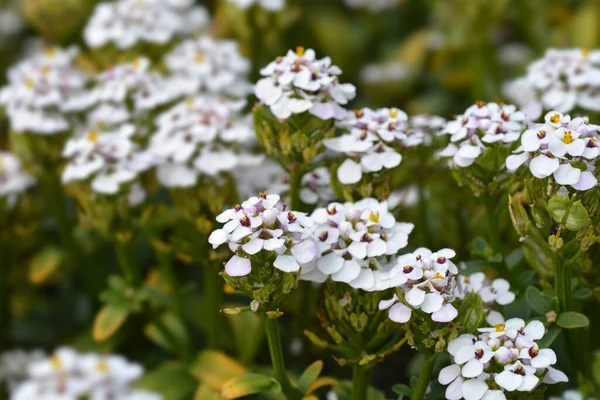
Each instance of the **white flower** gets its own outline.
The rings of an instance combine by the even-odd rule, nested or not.
[[[598,89],[600,89],[600,51],[595,50],[590,52],[580,49],[549,49],[543,58],[535,61],[529,66],[526,75],[505,85],[505,95],[514,102],[526,110],[531,110],[530,117],[534,119],[541,115],[543,110],[556,110],[563,113],[567,113],[578,107],[587,111],[600,111],[600,97]]]
[[[30,364],[45,358],[44,352],[39,350],[27,351],[17,349],[13,350],[10,350],[0,354],[0,384],[6,384],[10,392],[12,392],[27,378],[27,374]]]
[[[192,95],[202,90],[214,93],[222,93],[239,98],[244,97],[251,92],[252,86],[248,81],[248,75],[250,68],[250,62],[240,54],[236,42],[228,40],[217,40],[209,36],[203,36],[198,39],[185,41],[180,44],[164,57],[165,64],[169,70],[185,79],[186,83],[185,88],[187,94]]]
[[[21,162],[13,155],[11,153],[0,151],[0,197],[6,197],[11,198],[23,192],[34,184],[35,180],[33,177],[22,170]]]
[[[89,46],[93,48],[101,47],[113,42],[119,49],[128,49],[142,42],[158,44],[165,44],[178,35],[197,31],[206,24],[208,17],[207,11],[200,7],[191,8],[191,3],[187,1],[187,6],[173,5],[163,0],[116,0],[118,1],[101,3],[97,5],[84,30],[84,39]]]
[[[403,158],[397,151],[390,147],[395,144],[400,146],[407,137],[408,117],[402,110],[385,108],[374,110],[365,108],[348,114],[347,118],[339,123],[340,127],[346,129],[347,133],[339,137],[324,140],[324,145],[330,149],[342,153],[359,160],[360,164],[351,159],[345,160],[340,166],[337,171],[338,180],[344,184],[352,184],[361,181],[363,173],[379,172],[383,169],[391,169],[397,167]]]
[[[493,310],[494,304],[503,306],[512,303],[515,299],[515,294],[510,291],[510,283],[504,279],[499,278],[492,281],[488,280],[484,273],[478,272],[467,277],[463,276],[459,276],[459,282],[458,289],[456,293],[459,298],[463,298],[468,294],[472,292],[476,293],[481,297],[486,315],[486,319],[488,323],[493,324],[504,322],[504,319],[498,320],[498,317],[502,318],[500,314]]]
[[[324,120],[333,119],[340,120],[346,116],[346,110],[341,107],[356,96],[356,88],[350,84],[341,84],[338,77],[342,72],[337,66],[333,65],[329,57],[317,60],[314,50],[300,47],[295,52],[290,51],[283,57],[279,57],[260,71],[263,78],[257,82],[254,92],[261,102],[268,106],[273,114],[280,119],[287,119],[293,114],[298,114],[308,111],[312,114]]]
[[[398,257],[395,267],[390,272],[390,284],[400,289],[404,294],[403,299],[399,299],[396,295],[390,300],[381,301],[379,305],[380,309],[389,309],[389,317],[394,321],[400,323],[408,322],[412,315],[412,309],[419,309],[426,313],[431,315],[432,320],[438,322],[448,322],[453,320],[458,313],[452,302],[457,297],[455,293],[456,287],[456,276],[459,270],[450,259],[456,255],[452,249],[443,249],[435,253],[425,248],[419,248],[414,252]]]
[[[51,357],[34,361],[29,364],[27,379],[11,393],[11,399],[20,400],[26,400],[34,398],[43,400],[66,399],[77,399],[81,398],[98,399],[114,398],[136,400],[161,400],[162,397],[156,394],[130,388],[131,383],[140,378],[143,373],[143,369],[139,364],[131,363],[121,356],[116,355],[81,354],[69,348],[58,348]]]
[[[464,399],[469,400],[492,400],[507,399],[506,392],[529,392],[535,389],[543,376],[551,375],[557,379],[552,382],[544,379],[544,383],[553,383],[567,380],[565,375],[551,367],[557,362],[555,353],[550,349],[540,349],[534,341],[542,338],[544,334],[544,326],[538,321],[533,321],[526,325],[523,320],[511,319],[504,324],[499,324],[492,328],[483,328],[478,335],[464,334],[448,343],[448,350],[454,363],[441,370],[438,379],[440,384],[447,385],[446,398],[452,400]]]
[[[256,4],[266,10],[273,12],[279,11],[284,8],[285,4],[285,0],[228,0],[233,3],[239,7],[245,9],[249,8]]]
[[[223,228],[213,231],[208,239],[215,249],[225,242],[235,254],[226,264],[225,268],[228,275],[233,276],[245,276],[252,272],[252,258],[256,255],[274,257],[273,266],[284,272],[297,272],[304,265],[312,261],[317,256],[317,247],[314,241],[301,237],[305,230],[313,224],[312,220],[303,213],[286,210],[284,205],[279,201],[279,195],[262,193],[258,196],[250,198],[241,204],[231,209],[226,210],[217,217],[217,221],[224,224]]]
[[[553,180],[560,186],[570,186],[577,190],[583,191],[591,189],[596,186],[598,182],[595,173],[595,162],[599,154],[600,137],[598,133],[599,127],[588,123],[588,119],[580,117],[574,119],[557,111],[552,111],[546,114],[544,124],[537,124],[523,133],[521,140],[521,146],[511,155],[506,160],[507,169],[511,171],[517,170],[521,165],[529,163],[529,168],[533,176],[542,179],[552,176]]]
[[[231,102],[209,95],[190,98],[177,104],[160,115],[156,119],[157,130],[151,137],[149,151],[160,163],[157,170],[158,180],[167,187],[190,187],[195,185],[199,174],[215,177],[221,173],[231,171],[239,167],[259,164],[262,160],[262,156],[254,156],[246,150],[253,142],[254,136],[249,120],[240,116],[239,112],[244,105],[244,101]]]
[[[49,48],[42,52],[39,52],[19,63],[8,71],[8,85],[0,90],[0,105],[4,106],[13,130],[20,132],[28,132],[47,135],[65,131],[71,127],[67,114],[83,110],[91,106],[94,100],[92,95],[86,88],[89,78],[85,73],[74,66],[74,60],[78,54],[78,49],[72,47],[65,50],[57,48]]]
[[[525,114],[513,105],[506,105],[494,103],[486,103],[480,102],[468,108],[464,114],[457,116],[454,120],[447,123],[441,134],[450,136],[450,144],[436,155],[441,158],[452,158],[453,164],[459,167],[467,167],[471,165],[491,146],[498,144],[509,146],[520,138],[522,132],[529,124]]]
[[[412,224],[396,222],[395,217],[390,213],[386,202],[380,202],[372,198],[367,198],[354,203],[330,203],[326,208],[317,208],[311,216],[315,225],[305,233],[304,237],[311,239],[317,244],[318,254],[315,260],[307,265],[303,266],[301,279],[318,282],[322,282],[329,277],[334,281],[347,283],[352,287],[369,291],[390,288],[390,272],[393,268],[396,253],[407,245],[409,235],[413,228]]]
[[[139,173],[149,168],[152,164],[152,158],[149,153],[140,151],[136,144],[131,139],[135,129],[133,125],[124,125],[113,131],[100,132],[95,130],[90,130],[67,141],[62,154],[68,161],[62,175],[63,183],[85,180],[92,177],[91,186],[94,191],[104,194],[115,194],[119,192],[121,185],[134,180]]]

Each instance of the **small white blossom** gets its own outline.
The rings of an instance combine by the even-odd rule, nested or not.
[[[118,49],[128,49],[140,43],[166,44],[176,36],[197,31],[206,24],[208,17],[207,11],[200,7],[192,7],[190,2],[180,3],[161,0],[118,0],[114,2],[105,2],[97,5],[84,30],[84,39],[91,48],[98,48],[113,43]]]
[[[402,157],[392,146],[400,146],[407,137],[408,117],[403,111],[395,108],[384,108],[377,110],[365,108],[348,114],[347,118],[339,124],[341,128],[347,129],[347,133],[339,137],[324,140],[324,145],[332,150],[349,155],[357,160],[350,158],[344,161],[337,170],[337,178],[343,184],[351,184],[359,182],[362,178],[363,173],[371,173],[394,168],[400,164]]]
[[[536,119],[542,114],[543,110],[556,110],[563,113],[568,113],[577,107],[584,110],[596,112],[600,110],[600,51],[596,50],[590,52],[580,49],[549,49],[543,58],[535,61],[529,66],[526,75],[505,85],[505,95],[525,110],[531,110],[530,117]]]
[[[198,96],[179,103],[156,118],[157,131],[151,137],[149,150],[160,163],[157,172],[158,180],[167,187],[188,187],[196,185],[198,173],[213,177],[223,172],[229,172],[241,166],[256,165],[262,161],[262,157],[253,155],[245,150],[253,142],[254,134],[247,119],[240,116],[239,111],[245,106],[245,101],[230,102],[221,100],[212,96]]]
[[[334,281],[347,283],[352,287],[369,291],[386,289],[390,287],[390,271],[394,265],[395,257],[398,251],[407,245],[409,235],[413,228],[413,224],[397,222],[394,216],[390,213],[386,202],[380,202],[372,198],[366,198],[354,203],[330,203],[327,207],[316,209],[311,216],[316,225],[304,234],[318,244],[318,257],[302,269],[301,279],[318,282],[322,282],[329,277]]]
[[[441,134],[450,136],[450,144],[436,155],[441,158],[452,158],[453,164],[459,167],[467,167],[471,165],[491,146],[497,143],[509,145],[519,140],[521,134],[529,124],[524,112],[517,110],[516,106],[493,103],[486,103],[480,102],[468,108],[464,114],[457,116],[454,120],[447,123]]]
[[[269,11],[274,12],[279,11],[284,8],[285,4],[285,0],[229,0],[229,2],[233,3],[239,7],[245,9],[247,9],[255,5],[259,6]]]
[[[342,72],[340,68],[334,65],[329,57],[317,60],[314,50],[299,47],[296,52],[290,51],[283,57],[279,57],[260,71],[263,78],[258,81],[255,87],[255,94],[271,111],[278,119],[286,119],[294,114],[298,114],[308,111],[312,114],[324,120],[332,119],[341,120],[346,116],[346,110],[342,107],[356,96],[356,88],[351,84],[341,84],[338,79]]]
[[[533,176],[542,179],[552,176],[553,180],[560,186],[570,186],[577,190],[584,191],[591,189],[598,184],[595,174],[595,162],[598,158],[600,146],[599,126],[590,124],[587,118],[581,117],[571,119],[569,115],[564,115],[556,111],[551,111],[545,115],[545,123],[537,124],[523,133],[521,140],[521,146],[506,161],[507,170],[516,171],[521,165],[529,163],[529,168]]]
[[[13,155],[11,153],[0,151],[0,198],[5,197],[10,199],[13,198],[24,191],[35,183],[35,179],[33,177],[22,170],[21,162]]]
[[[0,354],[0,385],[5,384],[12,393],[27,377],[28,369],[30,364],[38,361],[46,357],[43,351],[39,350],[27,351],[16,349]]]
[[[69,348],[58,348],[51,357],[31,362],[28,367],[28,378],[11,393],[11,400],[29,400],[34,398],[42,400],[71,399],[87,398],[96,400],[105,399],[146,400],[162,400],[161,396],[147,391],[134,389],[129,386],[143,375],[143,367],[138,364],[131,363],[121,356],[115,355],[81,354]]]
[[[71,126],[67,115],[90,107],[93,102],[93,97],[86,88],[89,78],[85,73],[74,66],[74,61],[78,54],[78,50],[74,47],[64,50],[57,48],[48,48],[42,52],[37,52],[31,56],[10,69],[7,74],[8,85],[0,90],[0,105],[5,107],[12,129],[18,132],[28,132],[47,135],[67,131]]]
[[[506,400],[506,392],[529,392],[535,389],[543,378],[543,383],[567,382],[567,376],[552,367],[557,361],[554,351],[550,349],[540,349],[536,342],[544,336],[545,328],[541,322],[533,321],[526,325],[522,319],[509,319],[503,324],[498,324],[492,328],[480,329],[477,335],[464,334],[448,343],[448,351],[452,357],[453,364],[442,369],[437,380],[443,385],[448,385],[445,395],[447,400],[464,400]],[[555,381],[547,380],[550,375]]]
[[[68,161],[62,175],[63,183],[91,179],[91,187],[96,192],[106,194],[115,194],[119,192],[121,185],[133,181],[139,173],[149,168],[152,163],[151,155],[143,151],[131,140],[135,130],[134,125],[124,125],[113,131],[102,131],[90,130],[67,141],[62,154]]]
[[[250,68],[250,62],[240,54],[237,43],[229,40],[217,40],[209,36],[202,36],[201,38],[182,42],[164,57],[165,64],[169,70],[185,79],[187,94],[194,94],[200,91],[207,91],[213,93],[221,93],[238,98],[243,97],[251,92],[252,86],[248,81],[248,75]]]
[[[245,276],[252,272],[252,257],[256,255],[274,256],[273,266],[284,272],[297,272],[304,265],[312,261],[317,256],[317,246],[314,241],[309,238],[303,238],[302,235],[308,227],[312,226],[313,221],[303,213],[287,210],[280,200],[279,195],[262,193],[258,196],[252,197],[233,208],[226,210],[217,217],[217,221],[224,224],[223,228],[213,231],[208,239],[215,249],[226,242],[235,254],[225,265],[225,270],[229,276]]]
[[[426,313],[431,315],[432,320],[438,322],[450,322],[459,314],[452,303],[456,297],[456,290],[458,269],[450,259],[456,255],[452,249],[445,249],[435,252],[425,248],[419,248],[414,252],[398,257],[396,265],[390,273],[391,285],[399,288],[404,294],[403,302],[396,294],[392,299],[381,301],[379,305],[380,309],[389,309],[389,319],[399,323],[406,323],[411,319],[413,309],[419,309]]]

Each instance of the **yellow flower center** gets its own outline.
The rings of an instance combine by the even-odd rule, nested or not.
[[[96,131],[92,130],[90,130],[87,134],[87,138],[90,142],[95,143],[98,141],[98,134]]]
[[[296,53],[298,57],[302,57],[305,53],[305,48],[301,46],[298,46],[296,49]]]
[[[433,277],[433,279],[444,279],[444,274],[443,276],[440,272],[436,272],[436,273]]]
[[[505,324],[501,323],[500,324],[496,324],[494,327],[497,333],[498,332],[503,332],[505,330],[506,326]]]
[[[139,58],[132,62],[133,67],[137,70],[137,69],[141,68],[142,64],[141,59]]]
[[[59,357],[55,355],[52,357],[51,357],[50,361],[52,369],[56,371],[62,370],[63,366],[63,364]]]
[[[396,118],[398,117],[398,113],[399,113],[398,109],[390,109],[389,112],[389,116],[392,118]]]
[[[582,57],[588,57],[589,55],[589,50],[587,49],[581,49],[581,53]]]
[[[27,79],[25,80],[25,84],[29,89],[33,89],[35,86],[35,81],[31,79]]]
[[[190,97],[189,97],[185,99],[185,102],[188,107],[192,107],[194,104],[194,99]]]
[[[41,69],[41,73],[44,75],[48,75],[48,74],[50,71],[50,67],[48,66],[42,66]]]
[[[369,218],[369,220],[375,223],[377,223],[379,222],[379,218],[380,216],[379,212],[371,212]]]
[[[109,369],[108,363],[105,360],[101,360],[97,363],[96,368],[97,370],[102,373],[108,373]]]
[[[205,58],[205,56],[203,52],[198,51],[195,56],[195,62],[200,63],[204,62]]]
[[[560,120],[560,115],[558,114],[554,114],[549,118],[552,123],[558,123]]]
[[[572,132],[570,131],[566,131],[562,140],[565,144],[569,144],[573,142],[574,140],[572,136]]]
[[[47,56],[52,58],[56,56],[56,49],[52,48],[49,47],[44,50],[44,54]]]

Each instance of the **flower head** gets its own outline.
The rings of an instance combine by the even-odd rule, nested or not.
[[[307,111],[320,118],[326,120],[333,118],[339,120],[346,116],[346,111],[341,106],[346,104],[355,97],[356,89],[353,84],[341,84],[338,79],[342,72],[340,68],[332,64],[330,57],[317,60],[314,50],[300,47],[294,52],[290,50],[284,57],[279,57],[261,70],[262,79],[257,82],[255,89],[255,94],[271,111],[278,119],[287,119],[293,114],[299,114]]]
[[[209,242],[216,248],[222,244],[227,243],[231,251],[236,254],[225,264],[225,270],[229,276],[245,276],[252,272],[253,265],[251,260],[259,258],[273,257],[273,267],[284,272],[297,272],[303,265],[312,261],[317,256],[317,247],[314,241],[309,238],[304,238],[303,234],[308,227],[312,226],[313,222],[306,214],[290,210],[280,202],[280,195],[262,193],[258,196],[252,197],[233,208],[226,210],[217,217],[217,221],[224,224],[223,228],[213,231],[209,238]],[[258,269],[264,262],[254,265]]]
[[[533,321],[526,325],[524,321],[519,319],[511,319],[502,324],[498,324],[491,328],[480,329],[477,335],[464,334],[448,343],[448,351],[452,357],[453,364],[441,370],[438,379],[442,385],[447,385],[446,398],[451,400],[468,399],[506,399],[505,392],[529,392],[535,389],[541,381],[548,383],[564,382],[568,380],[564,374],[552,367],[557,361],[555,353],[550,349],[540,349],[536,342],[544,336],[544,325],[538,321]],[[551,380],[549,375],[556,379]]]
[[[516,106],[493,103],[480,102],[468,108],[464,114],[457,116],[454,120],[447,123],[441,134],[450,136],[450,144],[437,155],[442,158],[452,158],[453,164],[459,167],[467,167],[471,165],[492,145],[498,143],[511,144],[518,141],[523,130],[527,127],[529,123],[524,112],[517,110]]]
[[[591,189],[596,186],[598,182],[595,173],[595,163],[599,155],[600,143],[599,126],[590,124],[587,118],[579,117],[574,119],[557,111],[551,111],[545,115],[545,123],[537,124],[523,133],[521,140],[521,146],[505,160],[507,168],[512,171],[516,170],[522,165],[528,163],[532,175],[540,179],[551,177],[559,185],[570,186],[576,190],[584,191]]]

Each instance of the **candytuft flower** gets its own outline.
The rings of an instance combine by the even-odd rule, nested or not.
[[[543,324],[537,320],[526,324],[522,319],[508,319],[506,323],[498,324],[493,327],[480,329],[477,335],[464,334],[448,343],[448,350],[454,363],[440,370],[438,381],[443,385],[448,385],[445,395],[448,400],[471,399],[506,399],[506,392],[531,392],[542,382],[548,384],[568,381],[567,376],[552,367],[557,361],[554,351],[550,349],[540,349],[535,341],[542,339],[545,331]]]
[[[294,52],[290,50],[284,57],[279,57],[260,71],[263,78],[258,81],[255,88],[255,94],[271,111],[278,119],[286,119],[295,114],[300,114],[307,111],[324,120],[334,119],[339,120],[346,116],[346,110],[342,107],[356,96],[356,88],[351,84],[341,84],[338,79],[342,72],[340,68],[332,64],[330,57],[317,60],[314,50],[300,47]]]

